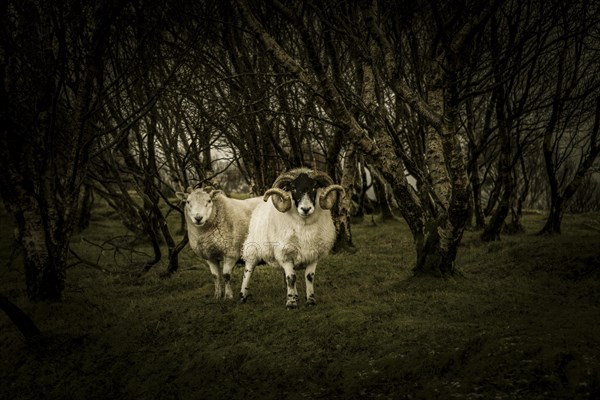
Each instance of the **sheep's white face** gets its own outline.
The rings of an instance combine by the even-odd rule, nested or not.
[[[314,213],[315,209],[314,201],[310,199],[310,195],[305,193],[296,204],[297,211],[300,216],[304,218],[308,217]]]
[[[187,205],[185,205],[187,214],[191,222],[198,226],[203,226],[210,217],[213,211],[213,201],[211,195],[198,188],[188,195],[185,201]]]

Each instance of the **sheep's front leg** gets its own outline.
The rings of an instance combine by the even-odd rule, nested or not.
[[[306,305],[316,305],[316,302],[314,294],[314,283],[315,273],[317,264],[316,262],[307,266],[305,271],[306,291]]]
[[[212,275],[213,275],[215,286],[215,292],[214,297],[217,299],[221,298],[223,293],[222,288],[222,272],[219,261],[207,260]]]
[[[224,292],[224,297],[227,299],[233,299],[233,294],[230,281],[231,279],[231,273],[236,263],[237,258],[226,257],[223,262],[223,279],[225,287]]]
[[[248,296],[248,289],[250,281],[256,262],[247,260],[245,264],[243,278],[240,295],[240,303],[246,303]]]
[[[298,295],[296,285],[296,276],[293,264],[291,263],[284,263],[282,266],[284,270],[287,288],[286,308],[291,309],[297,308],[298,299]]]

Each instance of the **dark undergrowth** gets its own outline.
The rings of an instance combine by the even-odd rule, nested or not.
[[[533,234],[543,225],[543,216],[532,213],[525,217],[527,233],[503,237],[501,241],[486,244],[479,241],[479,232],[466,232],[457,262],[460,275],[452,279],[412,278],[411,269],[415,256],[411,236],[403,221],[372,224],[370,217],[352,227],[358,252],[328,256],[318,265],[316,281],[317,306],[286,311],[282,273],[270,267],[259,267],[254,274],[250,299],[247,304],[213,299],[213,282],[207,267],[194,258],[189,248],[182,253],[180,271],[169,278],[160,278],[166,267],[163,263],[139,277],[140,263],[149,257],[141,244],[134,253],[123,249],[137,240],[122,231],[114,215],[105,208],[98,208],[89,229],[74,239],[73,246],[78,255],[98,263],[98,268],[79,263],[70,269],[63,303],[28,303],[24,291],[24,278],[19,256],[7,265],[12,249],[11,229],[2,228],[1,244],[0,292],[17,304],[34,320],[43,334],[27,344],[6,316],[0,313],[0,399],[347,399],[362,398],[417,399],[476,398],[489,399],[589,399],[600,398],[600,214],[566,215],[561,236],[546,237]],[[235,290],[241,282],[241,268],[234,270]],[[2,214],[2,227],[8,226],[7,216]]]

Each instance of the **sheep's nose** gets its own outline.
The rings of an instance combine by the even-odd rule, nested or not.
[[[202,221],[203,217],[201,216],[194,216],[194,218],[193,218],[196,224],[200,224]]]
[[[304,214],[308,214],[311,209],[311,207],[300,207]]]

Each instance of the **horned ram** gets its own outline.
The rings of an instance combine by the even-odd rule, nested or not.
[[[307,305],[315,305],[314,286],[315,273],[318,261],[330,252],[336,237],[336,233],[330,210],[337,200],[337,192],[343,193],[343,188],[339,185],[334,184],[332,179],[325,173],[305,168],[299,168],[281,174],[275,181],[272,187],[266,191],[263,198],[264,202],[256,207],[250,220],[248,235],[243,247],[243,257],[245,265],[240,297],[241,303],[248,299],[249,284],[255,266],[263,262],[282,267],[287,288],[286,308],[290,309],[298,306],[298,294],[296,286],[296,269],[305,269],[306,295]]]

